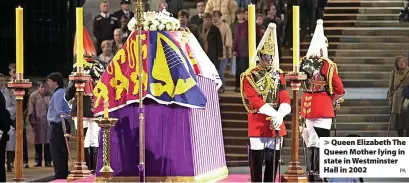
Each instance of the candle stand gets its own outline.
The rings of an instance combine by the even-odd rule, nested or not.
[[[75,82],[76,91],[77,107],[77,160],[75,163],[74,169],[72,170],[67,178],[68,181],[72,181],[84,178],[91,175],[91,173],[86,164],[84,161],[84,145],[83,122],[83,99],[85,84],[85,82],[89,80],[91,77],[84,72],[83,67],[78,67],[77,72],[73,72],[69,77],[69,81]]]
[[[106,182],[111,179],[112,175],[114,172],[110,165],[110,132],[111,128],[115,125],[118,120],[119,119],[113,118],[107,118],[103,117],[105,118],[99,118],[95,119],[95,121],[103,130],[103,166],[100,171],[101,174],[104,180],[104,182]]]
[[[15,168],[15,177],[13,180],[16,182],[24,182],[23,171],[23,127],[24,129],[23,120],[23,99],[25,94],[25,90],[32,87],[32,83],[27,79],[23,79],[23,73],[17,73],[16,75],[16,79],[14,79],[10,82],[8,83],[8,87],[13,89],[15,94],[16,100],[16,133],[15,156],[15,160],[14,164]],[[8,132],[3,132],[6,133]]]
[[[290,81],[293,93],[292,106],[292,140],[291,157],[291,161],[286,172],[282,177],[282,182],[308,182],[307,176],[303,170],[298,159],[299,157],[299,119],[299,103],[298,92],[301,86],[301,82],[307,79],[307,75],[302,72],[291,72],[285,75],[286,80]],[[296,67],[295,71],[299,70]]]

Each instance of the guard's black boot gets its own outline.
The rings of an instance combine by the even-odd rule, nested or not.
[[[250,170],[251,182],[262,182],[262,168],[263,156],[263,150],[250,150],[251,161],[250,164]]]
[[[313,167],[314,163],[313,164],[314,160],[314,147],[307,147],[306,156],[307,156],[306,160],[307,159],[306,165],[308,181],[310,182],[314,182],[314,165]]]
[[[313,165],[314,177],[314,181],[317,182],[323,182],[323,180],[324,179],[320,178],[319,171],[320,164],[319,159],[319,149],[318,147],[314,147],[314,156]]]
[[[266,153],[265,160],[265,164],[264,177],[264,181],[262,182],[275,182],[275,178],[278,171],[278,168],[280,164],[279,159],[280,161],[280,151],[278,150],[275,151],[271,149],[265,149],[265,155]],[[275,161],[274,158],[274,152],[275,154]]]
[[[94,174],[96,172],[96,168],[98,153],[98,147],[90,147],[91,151],[90,152],[91,162],[90,160],[91,164],[91,172]]]
[[[14,167],[15,151],[5,151],[7,152],[6,156],[7,154],[6,160],[7,158],[7,163],[6,161],[7,167],[7,172],[12,172],[12,170]]]
[[[84,158],[86,165],[88,168],[88,170],[91,170],[90,159],[90,152],[89,148],[84,148]]]

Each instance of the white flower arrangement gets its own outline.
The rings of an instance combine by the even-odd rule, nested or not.
[[[165,10],[161,11],[163,12],[145,12],[144,15],[143,30],[148,31],[175,31],[179,30],[180,26],[180,24],[179,20],[170,16],[170,13]],[[128,27],[132,27],[133,30],[137,29],[136,28],[136,21],[134,17],[130,22],[129,21]]]

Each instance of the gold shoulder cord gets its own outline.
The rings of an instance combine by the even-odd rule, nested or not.
[[[246,98],[243,87],[243,82],[245,78],[247,79],[252,86],[256,91],[259,95],[259,92],[257,88],[255,83],[253,81],[251,77],[251,69],[248,69],[248,70],[241,74],[240,79],[240,91],[242,99],[242,102],[247,112],[252,113],[256,113],[257,111],[257,109],[250,110],[248,105],[246,101]]]
[[[329,87],[329,91],[330,95],[333,95],[334,92],[332,82],[334,71],[337,75],[338,74],[338,70],[336,64],[336,63],[331,60],[327,58],[320,58],[323,60],[328,62],[329,66],[329,70],[327,74],[328,81]]]

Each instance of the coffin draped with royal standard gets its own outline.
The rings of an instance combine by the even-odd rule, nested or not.
[[[95,104],[94,112],[96,116],[102,115],[105,100],[109,100],[109,107],[110,117],[119,118],[118,122],[111,130],[111,166],[114,172],[112,181],[139,181],[139,176],[139,117],[138,113],[139,91],[139,57],[138,52],[141,48],[143,72],[143,94],[145,122],[146,146],[145,161],[146,181],[184,181],[205,182],[226,178],[228,173],[226,165],[219,106],[217,90],[221,85],[217,70],[202,49],[195,37],[189,31],[142,31],[140,35],[136,30],[130,36],[108,66],[94,90]],[[102,166],[102,146],[100,146],[97,169],[98,171]],[[101,175],[97,173],[97,179],[101,179]],[[212,136],[212,140],[207,139]]]

